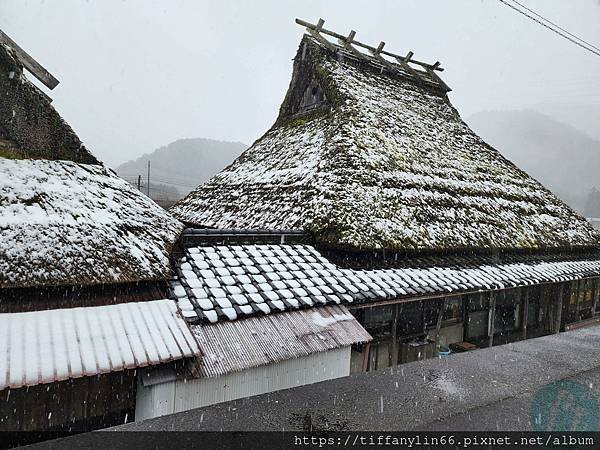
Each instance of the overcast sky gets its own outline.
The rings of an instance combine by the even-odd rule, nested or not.
[[[0,27],[62,82],[50,94],[54,105],[95,155],[113,167],[182,137],[203,137],[252,143],[272,125],[290,80],[293,58],[303,31],[294,21],[295,16],[314,22],[323,16],[327,28],[346,34],[351,28],[357,31],[356,39],[375,45],[383,39],[388,50],[404,54],[411,49],[418,59],[430,62],[441,61],[446,70],[441,74],[454,91],[449,96],[464,118],[481,110],[526,108],[547,101],[600,105],[600,58],[579,48],[509,9],[497,0],[286,1],[282,0],[229,1],[117,0],[0,0]],[[598,0],[520,0],[533,9],[600,47],[600,4]]]

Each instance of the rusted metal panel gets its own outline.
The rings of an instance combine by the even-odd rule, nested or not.
[[[199,342],[203,355],[201,359],[195,360],[193,370],[195,375],[202,377],[214,377],[251,368],[310,355],[316,353],[370,341],[372,337],[358,322],[344,306],[325,306],[306,310],[300,310],[273,315],[247,318],[242,320],[206,325],[192,325],[192,330]]]
[[[92,307],[0,314],[0,389],[29,386],[159,364],[200,355],[198,344],[173,300],[152,301]]]

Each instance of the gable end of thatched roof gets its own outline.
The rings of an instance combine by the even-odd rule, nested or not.
[[[18,60],[10,47],[0,44],[0,92],[2,99],[0,107],[0,137],[14,141],[18,150],[12,157],[17,158],[50,159],[68,160],[80,163],[98,164],[99,162],[85,147],[69,125],[62,118],[51,105],[51,99],[25,77],[22,64]]]
[[[227,168],[191,193],[172,208],[173,214],[182,221],[199,227],[253,229],[302,229],[327,246],[352,251],[390,250],[395,252],[528,251],[599,247],[600,235],[586,221],[538,182],[507,160],[472,131],[451,104],[441,83],[434,84],[373,62],[321,44],[311,37],[304,36],[295,58],[292,79],[278,118],[273,127]],[[322,102],[312,102],[313,108],[307,108],[307,92],[316,87],[322,91]]]

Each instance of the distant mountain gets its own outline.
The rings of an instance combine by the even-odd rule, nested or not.
[[[483,139],[498,150],[507,158],[539,181],[556,194],[564,201],[579,212],[583,213],[588,194],[593,187],[600,187],[600,141],[595,140],[572,126],[562,123],[548,116],[532,110],[521,111],[497,111],[479,112],[465,120]]]
[[[151,153],[143,155],[135,160],[124,163],[115,169],[119,175],[135,185],[140,174],[142,185],[146,187],[147,169],[148,160],[150,162],[150,180],[151,188],[155,185],[165,185],[177,189],[180,197],[185,195],[199,185],[207,180],[228,165],[246,149],[247,145],[237,142],[219,141],[201,138],[191,138],[187,139],[181,139],[159,148]],[[173,191],[169,189],[169,195]]]
[[[594,139],[600,142],[600,104],[587,104],[576,102],[552,101],[546,101],[533,106],[533,109],[571,126],[579,130],[584,132]]]

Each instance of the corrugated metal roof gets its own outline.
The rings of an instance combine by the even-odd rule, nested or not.
[[[547,260],[539,256],[517,256],[503,260],[489,256],[407,259],[403,266],[373,269],[355,269],[341,267],[330,261],[311,245],[248,244],[191,247],[187,249],[177,268],[179,279],[173,283],[172,292],[187,319],[215,322],[235,319],[251,315],[260,315],[327,304],[355,304],[427,296],[442,296],[455,293],[508,288],[543,283],[567,281],[600,275],[600,260],[597,255],[588,255],[580,259],[570,259],[560,255]]]
[[[158,300],[149,302],[129,303],[105,306],[0,314],[0,389],[34,385],[157,364],[199,355],[200,350],[185,320],[180,316],[176,304],[171,300]]]
[[[373,339],[344,306],[325,306],[308,310],[293,311],[275,315],[247,318],[243,320],[206,325],[192,325],[192,331],[199,341],[203,357],[195,361],[194,374],[201,377],[213,377],[250,368],[309,355],[315,353],[369,341]]]

